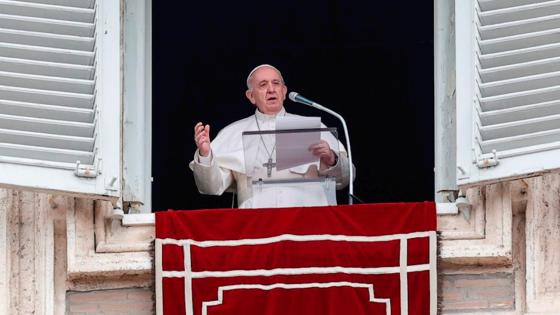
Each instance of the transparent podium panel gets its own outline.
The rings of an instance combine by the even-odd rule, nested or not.
[[[267,181],[259,180],[251,182],[252,186],[252,202],[253,208],[268,208],[291,207],[297,206],[301,207],[310,206],[317,206],[336,205],[336,179],[332,177],[326,177],[324,178],[309,179],[297,180],[281,180]]]
[[[309,206],[336,205],[336,182],[334,178],[326,177],[319,174],[321,168],[319,156],[314,155],[313,149],[319,145],[326,149],[326,143],[338,156],[339,152],[339,145],[336,128],[315,128],[311,129],[300,129],[242,132],[245,163],[245,170],[248,177],[247,182],[252,201],[250,208],[274,207]]]

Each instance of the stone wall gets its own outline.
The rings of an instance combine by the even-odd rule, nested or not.
[[[66,298],[90,292],[95,296],[105,290],[120,290],[124,292],[132,288],[151,292],[153,287],[153,264],[152,253],[154,233],[153,226],[131,228],[123,227],[119,221],[115,221],[110,218],[111,206],[109,202],[50,195],[28,191],[17,191],[0,189],[0,314],[21,315],[25,314],[48,315],[65,315],[68,305]],[[80,291],[85,293],[68,293]],[[133,293],[130,297],[132,303]]]
[[[511,273],[505,272],[474,274],[468,274],[461,272],[457,274],[448,274],[442,275],[440,279],[444,313],[485,310],[492,311],[501,311],[505,310],[510,311],[514,309],[515,298],[514,293],[514,280]]]
[[[84,292],[68,291],[66,298],[66,315],[92,315],[96,314],[109,315],[150,315],[154,314],[154,293],[153,288],[133,288],[131,289],[96,290],[94,291]]]

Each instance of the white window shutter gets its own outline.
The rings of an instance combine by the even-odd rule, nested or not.
[[[0,186],[36,189],[98,196],[117,197],[120,192],[120,89],[120,15],[119,0],[0,0]]]
[[[560,168],[560,1],[530,0],[465,0],[456,2],[457,74],[457,145],[458,185],[470,185],[538,174]]]

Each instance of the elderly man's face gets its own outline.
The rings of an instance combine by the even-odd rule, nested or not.
[[[246,92],[247,97],[263,114],[277,114],[281,109],[287,93],[287,89],[280,74],[275,69],[268,67],[264,67],[255,71],[250,82],[251,82],[251,89]]]

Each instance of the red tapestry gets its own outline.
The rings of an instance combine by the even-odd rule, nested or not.
[[[367,204],[360,205],[271,209],[232,209],[156,212],[156,306],[158,315],[184,314],[188,315],[265,314],[269,315],[302,314],[353,314],[414,315],[437,314],[436,257],[436,216],[434,203]]]

